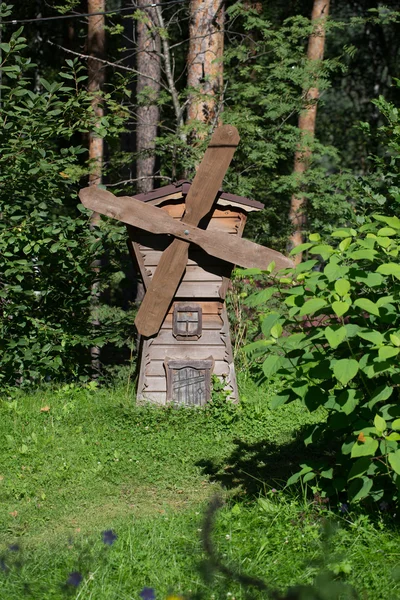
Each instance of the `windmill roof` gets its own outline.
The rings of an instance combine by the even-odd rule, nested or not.
[[[185,180],[180,180],[180,181],[158,188],[150,192],[139,194],[134,196],[135,198],[144,202],[159,200],[160,204],[163,200],[163,198],[173,194],[181,192],[184,196],[188,194],[192,182]],[[220,190],[217,197],[218,200],[222,200],[224,204],[234,203],[233,204],[242,206],[245,210],[249,211],[260,210],[264,208],[263,204],[257,201],[233,194],[227,193],[222,190]]]

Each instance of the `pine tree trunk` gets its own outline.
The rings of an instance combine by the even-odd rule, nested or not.
[[[88,61],[88,88],[90,93],[93,94],[92,105],[93,109],[98,120],[102,118],[104,113],[100,97],[97,93],[101,91],[105,78],[104,64],[95,59],[97,58],[104,59],[105,49],[105,20],[104,15],[96,15],[88,17],[87,53],[92,57]],[[95,130],[90,133],[89,140],[89,159],[92,165],[89,177],[89,185],[97,185],[101,183],[102,179],[102,172],[104,149],[103,139],[97,135]],[[105,0],[88,0],[88,13],[97,13],[105,11]],[[99,219],[98,213],[93,213],[92,218],[92,223],[96,224]]]
[[[159,119],[159,108],[157,103],[160,87],[161,68],[160,61],[160,36],[156,30],[157,16],[154,8],[148,7],[149,3],[147,0],[139,0],[138,7],[147,6],[144,13],[146,18],[140,19],[137,24],[137,69],[139,73],[137,79],[137,94],[138,100],[136,138],[136,148],[138,156],[136,166],[137,187],[139,192],[150,192],[154,186],[154,175],[156,159],[155,154],[155,141]]]
[[[319,96],[319,88],[316,80],[316,85],[305,91],[306,103],[305,107],[299,117],[298,126],[300,130],[303,140],[295,154],[294,169],[294,173],[301,177],[305,172],[310,164],[311,156],[311,152],[309,144],[315,133],[317,108],[317,104]],[[325,44],[325,22],[329,12],[329,0],[314,0],[311,20],[314,25],[314,30],[309,39],[307,56],[310,61],[317,61],[319,62],[323,60]],[[291,199],[291,203],[289,217],[293,226],[293,231],[290,237],[290,250],[298,246],[304,242],[303,231],[307,222],[306,205],[306,201],[305,197],[298,194],[294,194]],[[302,261],[302,254],[298,253],[295,258],[296,264]]]
[[[223,0],[190,0],[189,48],[187,61],[188,67],[188,87],[194,89],[189,99],[187,115],[187,122],[197,120],[209,125],[216,125],[221,111],[223,84],[223,64],[222,60],[224,47],[224,17]]]
[[[88,18],[87,52],[91,57],[88,61],[88,91],[93,94],[92,105],[96,117],[99,122],[104,113],[100,94],[105,78],[104,64],[95,59],[104,58],[105,50],[105,16],[96,14]],[[89,158],[90,164],[89,185],[99,185],[102,181],[102,173],[104,150],[104,143],[102,138],[97,135],[95,129],[89,135]],[[100,324],[96,309],[99,302],[100,290],[96,281],[92,287],[92,309],[93,315],[92,324],[96,329]],[[99,346],[92,346],[91,351],[92,378],[97,378],[100,373],[100,350]],[[97,13],[105,11],[105,0],[88,0],[88,13]],[[100,221],[100,215],[94,211],[91,216],[90,224],[93,229]],[[96,260],[91,264],[94,271],[99,274],[101,266],[101,260]]]

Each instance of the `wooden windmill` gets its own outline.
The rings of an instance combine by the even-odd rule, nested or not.
[[[233,266],[266,269],[273,260],[277,269],[292,266],[291,261],[278,252],[241,238],[248,211],[261,209],[264,205],[244,198],[220,192],[220,187],[239,141],[238,131],[232,126],[226,125],[216,129],[192,183],[183,182],[135,197],[116,197],[111,193],[93,186],[80,191],[80,199],[87,208],[127,224],[131,253],[140,271],[146,291],[135,321],[140,337],[140,367],[138,385],[138,399],[151,401],[160,404],[171,402],[188,405],[201,405],[209,400],[212,374],[223,377],[233,399],[237,399],[237,392],[227,315],[224,302],[227,285]]]

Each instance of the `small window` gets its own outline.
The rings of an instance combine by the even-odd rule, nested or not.
[[[211,376],[214,366],[214,360],[210,357],[206,360],[172,360],[167,358],[165,362],[165,366],[167,378],[167,401],[172,402],[177,405],[184,406],[202,406],[210,400],[211,392]]]
[[[202,308],[198,305],[175,304],[173,318],[173,334],[177,340],[183,341],[188,340],[196,340],[200,338],[202,334]]]

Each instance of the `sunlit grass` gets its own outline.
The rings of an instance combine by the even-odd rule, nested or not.
[[[201,539],[205,506],[218,489],[227,502],[217,516],[213,542],[223,562],[233,569],[262,579],[282,590],[297,583],[311,583],[319,569],[329,568],[338,577],[355,583],[363,599],[400,598],[393,573],[398,561],[398,534],[380,515],[373,526],[368,517],[330,513],[326,506],[302,493],[281,491],[285,478],[297,459],[296,430],[314,418],[296,403],[273,413],[267,407],[270,390],[257,388],[248,380],[241,387],[244,403],[232,420],[198,411],[137,408],[124,389],[91,390],[74,386],[13,395],[0,403],[0,439],[5,440],[5,451],[0,454],[0,598],[49,598],[137,599],[144,586],[155,588],[160,599],[170,591],[205,597],[246,599],[250,592],[216,571],[210,581]],[[326,521],[341,526],[326,544],[320,536]],[[251,590],[251,598],[265,597],[263,593]]]

